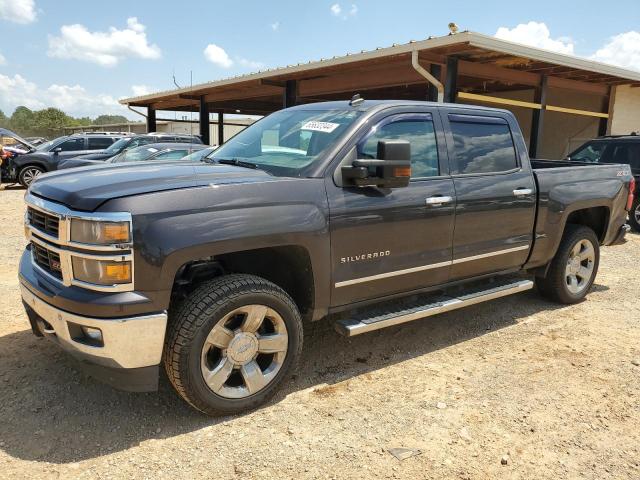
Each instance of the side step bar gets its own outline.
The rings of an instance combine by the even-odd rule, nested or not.
[[[399,305],[395,308],[390,308],[383,312],[377,310],[376,314],[367,316],[365,311],[352,319],[340,320],[335,323],[335,327],[338,333],[348,337],[412,321],[495,299],[533,289],[534,282],[530,280],[519,280],[483,290],[467,293],[457,296],[441,296],[436,299],[431,299],[431,303],[420,302],[420,304],[406,304]]]

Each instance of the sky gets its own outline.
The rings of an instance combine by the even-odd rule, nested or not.
[[[121,114],[140,120],[134,114],[118,104],[118,99],[173,88],[173,75],[180,86],[205,82],[273,67],[282,66],[447,34],[449,22],[455,22],[463,30],[470,30],[556,51],[593,59],[640,71],[640,10],[638,0],[580,1],[539,0],[532,2],[459,0],[453,3],[424,0],[385,0],[351,1],[297,0],[245,1],[183,0],[179,2],[153,1],[0,0],[0,109],[8,115],[20,104],[35,109],[53,106],[75,116],[96,116],[102,114]]]

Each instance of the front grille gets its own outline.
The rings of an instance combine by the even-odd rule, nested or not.
[[[60,256],[56,253],[45,248],[33,242],[31,244],[33,258],[36,264],[48,273],[59,279],[62,279],[62,273],[61,269]]]
[[[29,224],[38,230],[54,237],[58,239],[59,229],[59,217],[45,213],[30,207],[28,207],[27,219]]]

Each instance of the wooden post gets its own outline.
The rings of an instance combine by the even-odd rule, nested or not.
[[[448,103],[455,103],[457,95],[458,60],[456,57],[447,57],[447,64],[445,86],[444,101]]]
[[[154,108],[150,105],[147,108],[147,133],[151,133],[156,131],[157,127],[156,122],[156,112]]]
[[[199,117],[199,125],[200,135],[202,142],[206,145],[210,145],[210,131],[209,112],[208,105],[205,100],[204,96],[200,96]]]
[[[548,76],[542,75],[540,86],[535,89],[535,94],[534,103],[537,103],[541,105],[541,109],[533,109],[533,113],[530,139],[529,154],[531,158],[535,158],[539,153],[542,146],[544,122],[544,118],[546,110],[547,95],[548,89]]]

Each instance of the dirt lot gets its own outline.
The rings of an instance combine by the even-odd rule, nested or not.
[[[640,478],[640,235],[631,235],[626,245],[604,249],[597,283],[586,302],[563,308],[545,301],[532,292],[347,340],[327,328],[308,336],[299,373],[268,406],[246,415],[213,419],[198,415],[177,398],[164,378],[158,394],[130,394],[118,392],[82,376],[55,346],[32,335],[21,307],[16,277],[18,260],[25,243],[22,228],[22,190],[0,191],[0,407],[0,477],[7,478],[402,478],[592,478]],[[419,448],[421,454],[400,462],[386,451],[395,447]]]

